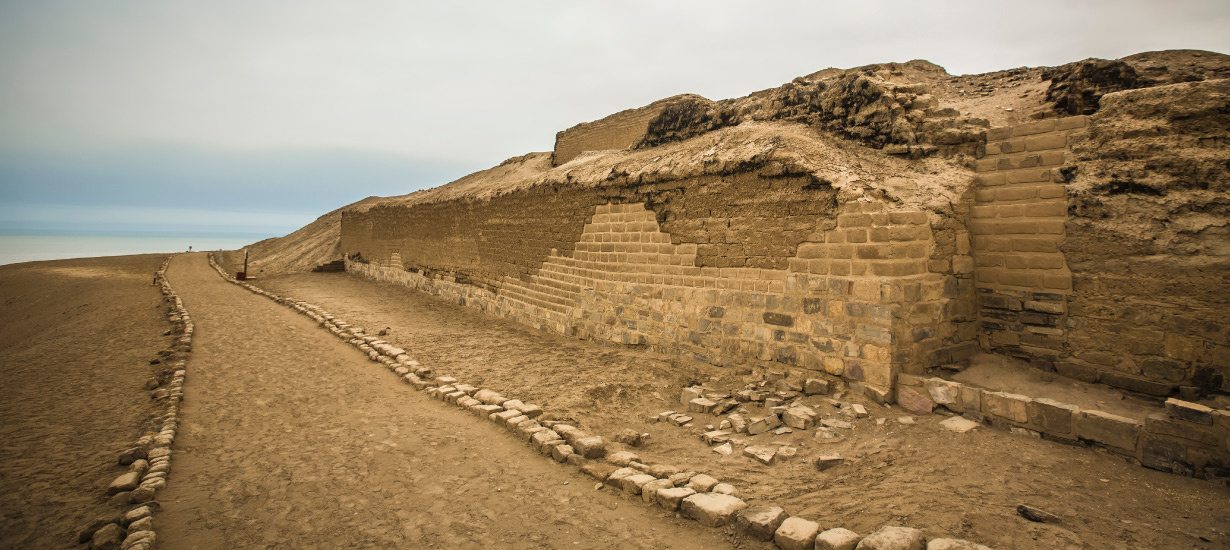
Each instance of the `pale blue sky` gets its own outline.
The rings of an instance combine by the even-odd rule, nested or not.
[[[670,95],[693,92],[715,99],[741,96],[824,68],[923,58],[944,66],[954,74],[1061,63],[1091,57],[1115,58],[1146,50],[1184,48],[1230,52],[1230,2],[1204,1],[865,2],[733,1],[506,2],[308,1],[0,1],[0,232],[70,227],[85,230],[203,230],[226,228],[281,235],[340,205],[371,195],[394,195],[441,184],[525,152],[550,150],[556,131]]]

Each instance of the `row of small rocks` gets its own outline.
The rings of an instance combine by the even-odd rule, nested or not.
[[[605,438],[563,421],[547,420],[542,406],[503,396],[500,392],[464,383],[453,377],[434,374],[431,368],[420,364],[404,350],[352,326],[315,305],[270,293],[249,283],[233,279],[211,259],[211,264],[225,279],[250,291],[289,306],[364,352],[373,360],[382,364],[404,381],[434,398],[466,410],[511,432],[534,450],[559,462],[576,466],[603,486],[613,487],[628,496],[715,528],[733,527],[744,536],[773,542],[782,549],[854,550],[988,550],[985,546],[953,539],[934,539],[928,542],[921,530],[889,525],[865,537],[843,528],[822,529],[819,522],[789,516],[781,507],[751,506],[737,496],[737,489],[706,474],[684,471],[667,464],[647,464],[631,451],[610,452]]]
[[[127,466],[127,471],[113,480],[106,491],[111,503],[126,510],[121,513],[98,518],[85,527],[78,536],[78,543],[88,543],[91,550],[152,550],[156,541],[152,517],[159,507],[155,499],[157,492],[165,487],[169,473],[173,442],[178,428],[180,407],[186,373],[186,361],[180,357],[191,352],[194,323],[164,275],[172,257],[168,257],[159,268],[154,279],[169,306],[167,319],[173,326],[165,335],[176,335],[172,348],[161,354],[162,359],[173,359],[166,372],[170,375],[164,382],[155,377],[145,388],[151,390],[151,398],[162,406],[160,432],[143,435],[118,457],[119,466]],[[150,363],[162,363],[160,358]]]

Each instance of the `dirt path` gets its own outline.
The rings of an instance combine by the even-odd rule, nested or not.
[[[0,495],[0,548],[75,548],[77,532],[94,517],[116,513],[104,494],[108,483],[127,468],[117,466],[116,457],[142,434],[153,410],[142,386],[151,375],[150,360],[171,341],[161,334],[169,328],[158,289],[150,281],[166,255],[144,255],[15,264],[0,267]]]
[[[1230,548],[1230,491],[1213,483],[1152,471],[1095,451],[983,427],[960,435],[940,428],[941,415],[914,416],[915,424],[900,424],[897,418],[911,414],[898,407],[886,408],[863,401],[872,418],[846,418],[857,426],[834,439],[816,439],[812,430],[781,435],[765,434],[746,439],[750,443],[798,445],[803,460],[834,452],[846,458],[846,464],[821,473],[800,459],[767,467],[742,456],[719,456],[696,436],[715,418],[701,414],[691,429],[647,420],[662,410],[679,410],[679,389],[691,379],[723,387],[739,387],[744,382],[735,369],[719,369],[685,359],[626,348],[607,347],[545,333],[446,302],[407,288],[340,274],[298,274],[255,281],[267,290],[317,304],[348,322],[375,331],[387,328],[386,340],[411,351],[417,360],[444,373],[535,402],[609,436],[624,428],[653,434],[648,445],[635,450],[649,461],[704,472],[735,485],[750,504],[779,504],[791,513],[868,534],[886,523],[922,528],[932,537],[953,536],[1000,548]],[[1015,514],[1017,504],[1032,504],[1064,517],[1060,524],[1032,523]],[[807,400],[826,416],[842,417],[818,396]]]
[[[361,354],[284,307],[223,282],[209,267],[203,254],[176,257],[167,274],[197,324],[172,472],[156,522],[160,548],[389,548],[396,547],[485,548],[691,548],[727,546],[721,534],[595,489],[593,483],[572,469],[546,460],[495,426],[415,392]]]

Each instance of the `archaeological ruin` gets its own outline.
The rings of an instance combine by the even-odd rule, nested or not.
[[[615,345],[638,346],[719,366],[839,380],[877,401],[926,412],[940,407],[1053,438],[1096,445],[1158,469],[1189,475],[1230,475],[1230,413],[1195,403],[1230,393],[1230,268],[1230,109],[1230,60],[1209,52],[1177,51],[957,77],[923,60],[822,71],[746,97],[719,101],[684,94],[558,132],[554,151],[526,154],[449,184],[399,197],[366,200],[334,213],[335,253],[353,274],[416,288],[459,304],[555,333]],[[1141,421],[1009,391],[985,391],[945,379],[978,353],[1014,358],[1019,366],[1109,386],[1168,405],[1165,411]]]

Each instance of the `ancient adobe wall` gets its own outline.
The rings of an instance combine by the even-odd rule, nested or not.
[[[1041,368],[1054,371],[1057,362],[1066,352],[1068,298],[1072,290],[1071,275],[1060,247],[1066,236],[1067,196],[1060,169],[1068,159],[1068,140],[1071,132],[1086,125],[1088,117],[1078,116],[989,130],[985,157],[978,161],[973,203],[969,225],[973,241],[977,293],[980,307],[981,343],[983,348],[1027,359]]]
[[[350,270],[371,278],[412,286],[466,305],[557,333],[687,355],[709,363],[816,371],[858,382],[873,396],[890,401],[894,375],[960,359],[973,351],[973,331],[958,331],[960,304],[968,303],[950,271],[948,261],[934,261],[938,250],[927,212],[889,211],[880,203],[852,201],[838,206],[835,191],[803,175],[780,174],[772,176],[752,171],[677,181],[554,189],[552,206],[540,206],[544,191],[521,191],[486,201],[457,201],[343,214],[342,247]],[[569,242],[562,235],[570,227],[577,227]]]
[[[625,110],[596,121],[583,123],[557,133],[552,162],[556,167],[576,158],[582,151],[620,150],[629,148],[637,143],[645,136],[650,121],[658,116],[666,106],[685,96],[662,99],[641,108]]]
[[[1189,391],[1230,391],[1230,334],[1216,290],[1227,288],[1224,278],[1211,273],[1209,266],[1224,265],[1226,259],[1208,255],[1164,258],[1165,250],[1150,250],[1094,228],[1108,213],[1089,208],[1077,209],[1067,185],[1076,171],[1069,145],[1089,131],[1090,117],[1077,116],[989,130],[986,156],[977,163],[978,174],[969,219],[979,308],[980,342],[982,349],[1028,359],[1035,366],[1084,381],[1097,382],[1157,396],[1169,396],[1185,386]],[[1152,224],[1180,223],[1184,212],[1169,214],[1159,209]],[[1124,218],[1149,209],[1129,200],[1117,215]],[[1161,165],[1139,167],[1144,174]],[[1130,227],[1127,219],[1109,223]]]

